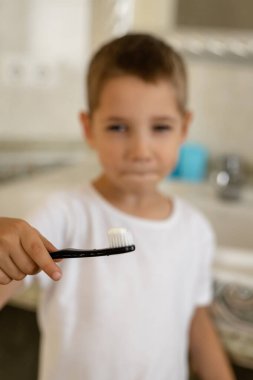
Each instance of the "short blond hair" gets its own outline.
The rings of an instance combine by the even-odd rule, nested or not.
[[[187,105],[187,77],[185,64],[181,56],[169,45],[162,40],[149,34],[137,33],[131,33],[119,38],[117,38],[105,44],[96,52],[91,61],[88,69],[87,80],[87,92],[89,113],[92,114],[99,104],[100,96],[105,83],[109,80],[118,76],[127,75],[133,75],[147,82],[155,82],[161,79],[167,80],[175,87],[179,110],[184,113]]]

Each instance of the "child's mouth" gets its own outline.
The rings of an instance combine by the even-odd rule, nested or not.
[[[124,175],[126,177],[134,179],[153,179],[157,178],[157,173],[154,171],[132,171],[130,172],[125,172]]]

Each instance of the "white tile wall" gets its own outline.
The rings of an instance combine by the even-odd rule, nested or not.
[[[238,153],[253,165],[253,153],[252,149],[253,137],[253,105],[252,101],[253,95],[253,64],[243,64],[224,62],[211,62],[192,60],[188,62],[190,82],[190,105],[195,115],[190,133],[190,139],[201,142],[208,146],[213,155],[231,152]]]
[[[34,140],[45,139],[76,140],[81,138],[80,130],[77,115],[79,110],[84,107],[85,102],[83,85],[84,67],[90,55],[90,0],[0,0],[0,140],[17,139],[28,139]]]
[[[0,140],[14,139],[19,140],[25,139],[32,140],[45,139],[61,140],[72,139],[70,140],[80,139],[81,136],[78,119],[78,111],[84,107],[84,98],[82,88],[83,76],[83,72],[63,64],[57,66],[58,74],[58,79],[53,87],[39,87],[5,86],[1,86],[0,91]]]

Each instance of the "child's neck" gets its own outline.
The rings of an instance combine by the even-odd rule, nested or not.
[[[146,189],[146,191],[131,191],[133,192],[123,191],[122,189],[115,186],[110,182],[106,180],[102,175],[92,183],[94,187],[101,195],[105,199],[115,207],[122,211],[135,216],[147,219],[160,220],[165,219],[169,217],[172,211],[172,201],[164,196],[158,192],[156,188],[150,189]]]

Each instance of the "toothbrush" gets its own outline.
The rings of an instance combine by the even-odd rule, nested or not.
[[[59,250],[54,252],[50,252],[50,256],[54,259],[73,258],[92,257],[107,256],[116,254],[120,254],[130,252],[135,250],[135,245],[134,245],[132,236],[130,232],[123,228],[111,228],[108,232],[109,248],[96,249],[90,250],[86,250],[70,248]]]

